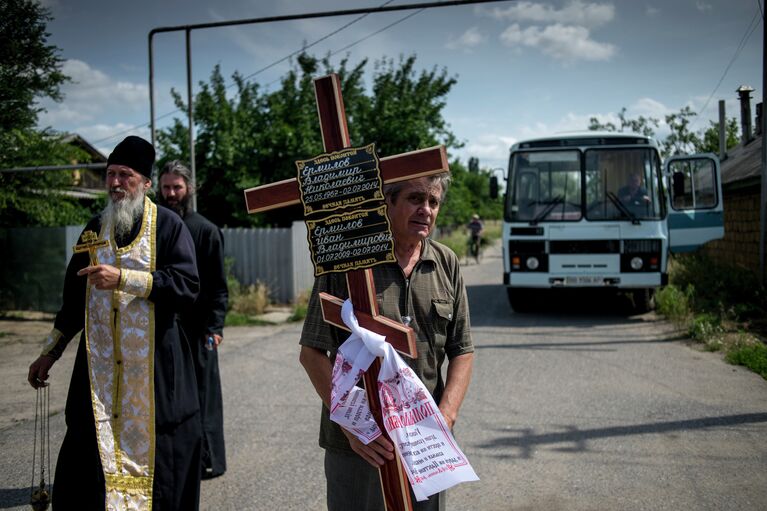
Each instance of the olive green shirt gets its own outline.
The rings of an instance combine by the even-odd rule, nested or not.
[[[405,361],[421,379],[438,404],[445,385],[440,371],[446,355],[448,359],[474,351],[470,330],[468,303],[458,259],[450,249],[440,243],[427,239],[422,244],[421,257],[407,280],[397,262],[372,267],[379,314],[404,323],[408,316],[416,337],[417,359],[402,356]],[[332,273],[318,277],[315,281],[300,341],[300,345],[327,351],[333,362],[338,347],[350,336],[349,331],[324,323],[318,294],[325,292],[342,299],[349,297],[344,273]],[[348,441],[336,423],[330,421],[328,409],[323,405],[319,442],[321,447],[351,451]]]

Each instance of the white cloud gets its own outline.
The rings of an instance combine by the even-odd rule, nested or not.
[[[516,138],[494,133],[485,133],[475,137],[467,143],[462,152],[467,155],[467,158],[472,156],[479,158],[481,166],[485,167],[494,161],[504,161],[508,158],[510,147],[517,141]]]
[[[656,7],[651,5],[647,5],[645,11],[646,15],[650,17],[657,16],[661,12],[659,8]]]
[[[703,12],[707,11],[712,10],[713,6],[709,3],[704,1],[696,1],[696,7],[699,11]]]
[[[618,50],[614,45],[607,43],[601,43],[590,39],[590,32],[586,27],[563,25],[558,23],[544,28],[532,26],[523,29],[516,23],[507,28],[500,36],[501,41],[506,45],[512,48],[526,47],[537,48],[545,54],[562,61],[586,60],[593,61],[605,61],[611,59]]]
[[[664,116],[670,113],[671,109],[662,103],[652,98],[643,97],[638,99],[634,104],[627,108],[627,116],[630,117],[642,116],[647,117],[651,117],[662,120]]]
[[[465,31],[461,36],[456,39],[450,40],[446,45],[447,49],[470,51],[481,44],[486,40],[486,36],[479,31],[478,27],[474,26]]]
[[[613,20],[615,16],[615,6],[609,3],[592,3],[574,0],[565,5],[560,9],[548,4],[525,1],[514,3],[505,8],[491,8],[481,7],[476,10],[481,14],[488,15],[500,21],[509,21],[530,22],[544,24],[556,23],[592,27],[603,25]]]
[[[133,112],[137,109],[146,109],[148,102],[148,85],[115,80],[104,73],[91,67],[83,61],[71,59],[63,63],[62,72],[72,78],[72,82],[66,84],[60,88],[65,97],[62,103],[45,102],[41,103],[48,111],[40,115],[40,125],[45,126],[49,125],[57,129],[70,129],[58,127],[78,123],[85,123],[93,120],[106,112]]]

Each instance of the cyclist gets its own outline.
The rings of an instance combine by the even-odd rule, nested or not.
[[[484,228],[484,226],[478,214],[473,214],[472,219],[467,225],[467,228],[470,232],[470,239],[469,246],[471,255],[473,255],[477,261],[479,260],[480,244],[481,238]]]

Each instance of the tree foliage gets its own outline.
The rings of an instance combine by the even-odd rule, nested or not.
[[[697,152],[710,152],[715,154],[719,154],[719,123],[713,121],[709,121],[709,127],[703,132],[700,140],[700,144],[696,149]],[[732,148],[739,144],[739,124],[737,118],[733,117],[725,121],[725,141],[726,151]]]
[[[696,132],[691,131],[690,126],[692,118],[697,115],[689,106],[685,106],[678,112],[666,115],[664,119],[670,131],[666,138],[660,141],[660,150],[663,158],[675,155],[708,152],[719,153],[719,124],[710,120],[710,125],[707,129]],[[610,122],[602,123],[595,117],[590,118],[588,129],[592,131],[627,132],[638,133],[651,137],[655,136],[655,128],[659,128],[659,120],[655,118],[640,116],[636,119],[626,118],[626,110],[625,106],[618,115],[620,122],[620,127]],[[736,117],[725,121],[726,145],[728,150],[738,144],[739,126]]]
[[[448,192],[446,200],[439,213],[439,224],[443,226],[458,226],[467,224],[473,214],[477,214],[483,219],[498,219],[502,217],[503,209],[502,199],[491,199],[489,193],[489,183],[492,172],[488,170],[478,170],[474,172],[455,158],[450,164],[451,173],[453,181]]]
[[[623,107],[618,114],[620,122],[620,126],[616,126],[613,122],[602,123],[595,117],[590,118],[588,130],[597,131],[621,132],[628,131],[634,133],[638,133],[647,136],[653,136],[655,132],[654,129],[659,126],[659,122],[656,118],[640,116],[636,119],[630,119],[626,117],[626,107]]]
[[[97,207],[102,203],[85,205],[61,192],[71,186],[73,178],[72,171],[60,171],[40,171],[8,172],[0,173],[0,227],[58,226],[84,223],[92,214],[92,207]],[[86,161],[88,155],[80,149],[60,142],[60,135],[47,130],[40,131],[29,129],[16,129],[0,134],[0,144],[5,150],[0,156],[0,168],[30,167]]]
[[[37,2],[29,0],[0,0],[0,76],[0,169],[62,164],[86,161],[87,155],[77,148],[62,143],[60,135],[50,129],[38,130],[34,128],[41,109],[35,101],[45,96],[59,102],[62,98],[59,87],[70,79],[61,72],[62,61],[57,47],[47,44],[46,22],[51,19],[48,11]],[[91,216],[90,208],[59,192],[72,184],[72,171],[38,171],[34,172],[0,172],[0,226],[7,227],[38,226],[52,226],[82,223]]]
[[[7,131],[16,128],[30,128],[34,126],[41,108],[35,104],[38,98],[47,97],[58,101],[62,98],[59,87],[70,79],[61,72],[62,59],[56,46],[46,44],[49,34],[46,30],[46,24],[51,18],[49,11],[33,0],[0,0],[0,84],[0,131]]]
[[[248,82],[237,72],[232,77],[235,87],[227,86],[218,66],[214,68],[209,81],[200,83],[200,90],[194,98],[196,142],[195,157],[198,185],[198,210],[218,225],[240,226],[259,225],[284,225],[302,216],[298,208],[251,215],[246,214],[243,199],[243,189],[296,177],[295,161],[324,153],[314,95],[313,78],[331,73],[339,74],[352,145],[359,146],[374,142],[381,157],[443,144],[449,149],[461,147],[442,114],[448,93],[456,81],[445,69],[415,71],[415,56],[377,61],[373,66],[372,83],[368,90],[365,81],[366,59],[352,66],[346,58],[334,67],[328,60],[302,54],[297,57],[292,69],[282,78],[278,89],[265,93],[257,83]],[[468,221],[471,213],[481,208],[482,197],[487,197],[487,174],[478,174],[472,177],[457,160],[451,165],[454,181],[447,202],[461,213],[442,211],[440,223]],[[185,121],[175,118],[173,125],[158,134],[158,147],[162,157],[160,163],[177,157],[188,162],[188,133]],[[180,95],[173,90],[175,103],[181,109],[187,108]]]

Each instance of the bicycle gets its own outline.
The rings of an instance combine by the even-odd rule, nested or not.
[[[478,264],[480,261],[481,251],[480,247],[481,243],[480,244],[481,239],[480,235],[476,234],[471,234],[469,238],[468,245],[468,255],[474,257],[476,263]]]

